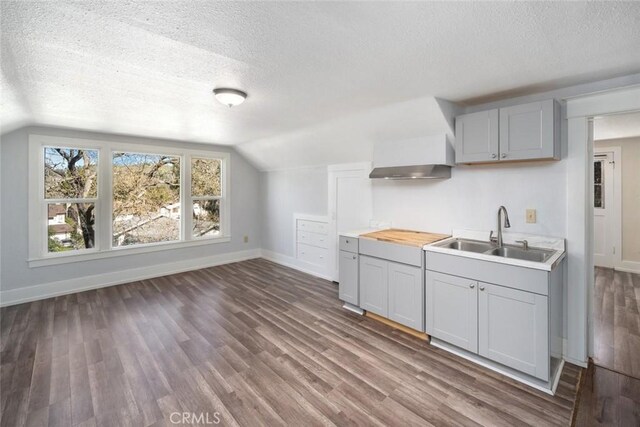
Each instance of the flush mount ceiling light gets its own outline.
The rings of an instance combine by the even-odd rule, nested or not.
[[[217,88],[212,90],[217,100],[221,103],[231,108],[231,107],[239,105],[244,102],[247,96],[245,92],[235,89],[227,88]]]

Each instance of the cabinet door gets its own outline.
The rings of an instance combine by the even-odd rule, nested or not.
[[[426,302],[425,306],[426,322],[426,332],[432,336],[474,353],[478,352],[477,293],[477,282],[472,280],[426,270]]]
[[[500,160],[515,160],[557,158],[556,147],[555,110],[555,100],[546,100],[548,101],[537,102],[509,107],[500,109]]]
[[[420,331],[424,331],[424,312],[423,308],[424,300],[424,291],[421,268],[392,262],[388,263],[388,282],[389,298],[388,302],[389,318],[394,321],[409,327]]]
[[[339,297],[341,300],[357,306],[359,304],[358,285],[358,256],[357,254],[341,250],[339,254]]]
[[[457,163],[468,163],[494,161],[498,161],[499,143],[499,113],[497,109],[484,111],[463,115],[456,117],[455,154]]]
[[[360,283],[359,290],[360,308],[388,318],[388,262],[383,260],[360,255],[360,261],[359,265],[360,273]]]
[[[480,282],[478,296],[479,354],[484,357],[546,381],[549,379],[549,345],[548,322],[548,300],[546,296]]]

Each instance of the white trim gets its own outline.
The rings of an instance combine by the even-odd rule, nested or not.
[[[305,262],[289,256],[268,250],[262,249],[262,258],[266,259],[273,262],[314,276],[323,279],[331,281],[331,278],[323,271],[322,267],[309,263]]]
[[[569,250],[568,255],[567,351],[565,359],[582,364],[587,362],[589,354],[593,354],[594,335],[592,322],[594,277],[593,258],[593,190],[591,184],[591,178],[593,171],[593,157],[592,126],[590,122],[594,116],[622,113],[640,110],[640,84],[624,88],[568,99],[566,105],[568,149],[567,162],[567,241]]]
[[[172,147],[115,142],[100,140],[51,136],[34,133],[29,135],[28,217],[29,268],[51,265],[85,261],[96,259],[196,246],[230,241],[230,181],[229,177],[231,153],[188,149],[179,147]],[[180,157],[181,171],[180,199],[181,205],[180,211],[181,219],[180,240],[169,242],[160,242],[124,247],[113,247],[112,242],[113,185],[112,160],[113,152],[142,153],[168,155]],[[91,201],[96,205],[95,248],[59,253],[49,253],[47,249],[47,221],[43,221],[42,216],[51,200],[44,199],[44,157],[41,152],[43,147],[81,148],[98,150],[98,197],[93,199],[82,199],[83,202]],[[190,165],[192,157],[215,159],[221,160],[221,180],[220,213],[221,219],[219,236],[191,238],[191,192]]]
[[[559,368],[555,371],[555,376],[546,382],[490,360],[464,350],[442,341],[435,338],[431,338],[430,345],[448,352],[486,368],[522,383],[551,395],[554,396],[564,365],[564,360],[561,360]]]
[[[313,221],[314,222],[328,223],[328,218],[327,216],[319,215],[315,215],[299,213],[295,213],[293,214],[294,218],[294,228],[296,225],[297,220]]]
[[[622,260],[619,264],[614,267],[615,270],[623,272],[633,273],[640,274],[640,262],[634,261]]]
[[[260,257],[260,249],[252,249],[243,251],[221,254],[158,265],[112,272],[41,284],[32,286],[0,291],[0,306],[7,306],[84,291],[163,276],[252,259]]]
[[[167,250],[172,250],[210,244],[229,243],[231,240],[230,236],[214,237],[200,238],[196,240],[186,241],[161,242],[130,247],[127,246],[114,248],[110,250],[99,251],[93,250],[81,250],[76,253],[62,256],[58,255],[51,255],[47,257],[37,258],[28,260],[29,266],[31,268],[70,263],[83,262],[100,259],[141,254]]]
[[[590,117],[630,112],[640,109],[640,85],[636,85],[583,96],[570,98],[566,98],[567,102],[566,116],[568,119],[573,118]]]

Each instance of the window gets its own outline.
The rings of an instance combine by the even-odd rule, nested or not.
[[[30,266],[35,266],[120,255],[125,253],[161,250],[183,246],[229,241],[229,200],[227,191],[229,154],[212,152],[72,139],[37,135],[30,135],[30,176],[39,178],[30,181],[29,194],[29,238]]]
[[[604,160],[595,160],[594,163],[594,208],[605,209],[604,202],[604,177],[603,168]]]
[[[180,198],[180,157],[176,156],[115,152],[112,156],[113,198],[113,215],[112,238],[114,247],[180,240],[181,209]]]
[[[199,238],[206,236],[218,235],[220,231],[220,205],[222,197],[221,164],[221,159],[201,158],[191,158],[191,206],[193,218],[192,237]]]
[[[42,220],[47,223],[47,252],[58,252],[73,251],[95,248],[95,210],[97,198],[97,172],[98,150],[75,148],[43,147],[44,165],[43,176],[47,218]]]

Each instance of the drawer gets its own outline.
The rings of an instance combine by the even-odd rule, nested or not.
[[[306,231],[321,234],[328,235],[328,224],[323,222],[304,220],[297,220],[296,229],[302,231]]]
[[[358,252],[358,238],[349,237],[345,236],[340,236],[339,239],[339,249],[342,250],[349,252],[356,253]]]
[[[469,279],[503,286],[548,296],[549,290],[549,273],[546,271],[476,259],[453,255],[426,251],[426,269]]]
[[[301,243],[297,243],[297,258],[302,261],[312,264],[323,266],[327,266],[328,254],[327,249],[309,245]]]
[[[386,242],[364,238],[359,238],[359,253],[382,259],[393,261],[400,263],[422,267],[423,251],[421,247],[417,247]]]
[[[306,231],[297,231],[297,242],[319,247],[324,248],[328,248],[328,241],[327,243],[328,236],[323,234],[314,233]]]

